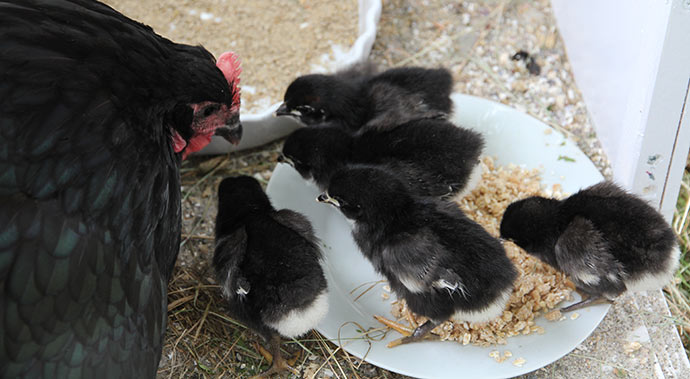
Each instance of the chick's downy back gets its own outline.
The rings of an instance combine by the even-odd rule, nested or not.
[[[666,265],[669,252],[676,249],[677,243],[675,234],[661,214],[644,201],[620,188],[612,182],[604,181],[580,191],[563,201],[560,211],[560,217],[564,220],[570,220],[579,216],[588,220],[607,242],[609,250],[617,260],[623,264],[627,273],[633,275],[641,271],[659,271]]]

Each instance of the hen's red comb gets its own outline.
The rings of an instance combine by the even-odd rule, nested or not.
[[[232,87],[233,93],[233,105],[239,106],[240,96],[240,92],[239,87],[241,70],[240,59],[234,52],[229,51],[220,55],[216,63],[217,67],[223,72],[224,76],[228,83]]]

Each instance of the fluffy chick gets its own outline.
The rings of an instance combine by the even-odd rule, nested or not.
[[[674,233],[661,215],[643,200],[625,191],[613,183],[605,181],[582,190],[562,201],[538,197],[532,197],[515,202],[506,209],[500,227],[501,236],[512,241],[536,257],[569,275],[579,291],[586,299],[563,309],[569,311],[602,301],[611,301],[625,291],[658,290],[671,280],[678,266],[679,252]]]
[[[452,107],[450,96],[453,85],[452,74],[445,68],[430,69],[419,67],[403,67],[390,69],[379,73],[371,62],[364,62],[332,75],[312,74],[299,77],[290,84],[284,96],[284,102],[277,111],[277,115],[288,115],[295,116],[307,125],[314,125],[326,122],[334,122],[345,127],[350,132],[361,130],[382,130],[394,128],[408,121],[425,118],[443,118],[450,114]]]
[[[280,337],[295,338],[314,328],[327,312],[327,284],[320,262],[322,256],[310,223],[302,214],[286,209],[276,211],[256,180],[247,176],[225,178],[221,183],[218,192],[219,203],[216,224],[216,246],[213,261],[213,265],[231,316],[250,327],[268,342],[273,359],[271,367],[261,375],[266,376],[290,368],[282,357],[280,351]]]
[[[499,241],[491,236],[478,224],[471,220],[455,205],[429,198],[417,197],[406,191],[404,184],[391,174],[377,168],[346,168],[335,173],[326,191],[317,200],[334,205],[348,218],[354,221],[352,235],[363,254],[390,283],[392,289],[399,298],[404,298],[412,311],[429,319],[410,336],[403,339],[402,343],[417,341],[423,338],[436,326],[450,318],[472,322],[486,322],[500,315],[509,299],[517,272]]]
[[[467,184],[478,180],[481,169],[478,163],[484,144],[483,137],[477,132],[458,127],[445,120],[422,119],[409,122],[394,129],[382,132],[376,131],[368,131],[358,135],[351,135],[342,129],[331,125],[302,128],[295,131],[287,139],[283,147],[282,161],[291,164],[306,179],[312,179],[323,191],[334,172],[348,165],[358,164],[365,165],[376,165],[396,174],[415,194],[436,197],[459,194],[472,187]]]

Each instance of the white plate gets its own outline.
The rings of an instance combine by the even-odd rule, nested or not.
[[[283,101],[276,103],[265,109],[253,114],[241,113],[240,120],[243,126],[243,135],[239,146],[233,146],[225,140],[219,137],[213,137],[211,143],[196,154],[219,154],[247,149],[259,146],[283,137],[302,125],[292,117],[276,117],[274,113]],[[358,0],[358,25],[359,33],[358,37],[350,49],[344,53],[337,53],[332,67],[327,67],[332,72],[363,60],[368,57],[376,37],[378,21],[382,10],[382,0]]]
[[[391,318],[390,300],[384,301],[380,295],[383,291],[380,284],[355,302],[355,298],[362,290],[349,294],[352,290],[364,283],[382,279],[358,250],[351,236],[349,223],[335,208],[315,201],[319,192],[312,184],[307,184],[290,166],[279,164],[266,190],[276,208],[289,208],[303,213],[311,220],[318,236],[324,242],[325,270],[329,285],[329,313],[317,329],[326,337],[337,342],[339,332],[345,349],[352,354],[380,367],[409,376],[428,378],[471,377],[493,378],[511,377],[538,369],[558,359],[575,348],[593,331],[606,314],[609,305],[598,305],[579,310],[580,318],[551,323],[540,317],[535,322],[546,330],[543,335],[536,334],[507,338],[507,345],[484,348],[452,342],[422,342],[389,349],[385,344],[401,336],[396,332],[390,332],[383,341],[373,342],[368,353],[369,344],[361,339],[360,328],[349,322],[355,322],[365,329],[382,327],[372,316],[378,314]],[[486,138],[485,154],[496,157],[499,165],[513,163],[529,168],[542,168],[544,184],[560,183],[568,194],[604,179],[588,158],[571,142],[542,122],[506,106],[476,97],[454,94],[455,112],[453,123],[480,131]],[[492,350],[511,351],[512,357],[500,364],[488,356]],[[527,361],[521,368],[511,363],[520,356]]]

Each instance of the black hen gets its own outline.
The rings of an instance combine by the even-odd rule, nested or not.
[[[404,185],[392,175],[382,170],[370,168],[351,168],[338,171],[333,177],[326,193],[320,195],[317,200],[335,205],[346,217],[355,221],[353,236],[362,253],[370,260],[376,271],[386,277],[397,296],[406,300],[409,308],[417,314],[428,317],[429,321],[417,328],[412,336],[403,339],[403,343],[421,339],[437,325],[452,317],[462,321],[477,322],[488,321],[502,313],[512,291],[512,285],[517,276],[517,271],[507,256],[500,242],[491,236],[478,224],[470,219],[455,205],[429,198],[416,197],[408,193]]]
[[[343,71],[332,75],[312,74],[299,77],[289,85],[284,96],[284,102],[275,114],[295,116],[307,125],[314,125],[329,121],[343,126],[350,132],[361,130],[384,130],[394,128],[409,121],[425,118],[445,118],[452,111],[452,102],[449,96],[452,90],[453,80],[449,71],[443,68],[431,69],[416,67],[403,67],[391,69],[378,73],[370,62],[353,66]]]
[[[644,201],[628,193],[611,182],[602,182],[582,190],[562,201],[537,197],[532,197],[515,202],[506,209],[500,227],[502,237],[511,240],[531,254],[569,275],[586,299],[563,309],[567,312],[601,300],[612,300],[625,291],[657,290],[670,282],[678,266],[679,252],[674,232],[659,213]]]
[[[289,368],[280,354],[280,335],[289,338],[296,338],[314,328],[327,312],[327,283],[320,265],[321,253],[310,223],[302,214],[286,209],[276,211],[256,180],[250,177],[225,178],[220,184],[218,192],[219,203],[216,224],[216,247],[213,262],[224,296],[228,302],[230,314],[261,335],[270,345],[273,363],[265,375]]]
[[[339,169],[351,164],[375,165],[394,173],[417,195],[440,197],[455,194],[462,194],[463,190],[471,189],[471,183],[479,178],[481,167],[478,163],[484,144],[483,137],[477,132],[458,127],[445,120],[422,119],[409,122],[394,129],[382,132],[370,131],[354,136],[337,127],[329,126],[317,126],[298,129],[287,138],[283,148],[282,161],[290,164],[306,179],[313,179],[322,190],[326,188],[331,176]]]
[[[238,108],[239,98],[233,82],[238,70],[231,54],[218,64],[231,70],[224,74],[204,48],[175,44],[155,34],[149,27],[129,19],[97,1],[0,1],[0,282],[0,377],[155,377],[160,356],[167,312],[166,286],[176,260],[180,237],[180,200],[179,167],[181,155],[201,148],[217,128],[225,128],[233,139],[239,138]]]

